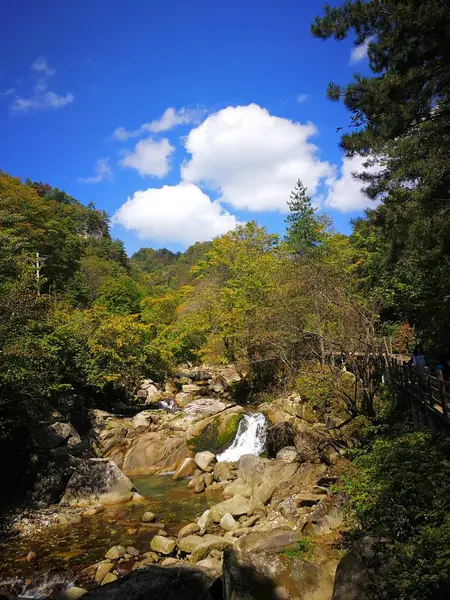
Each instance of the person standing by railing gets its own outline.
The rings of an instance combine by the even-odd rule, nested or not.
[[[423,380],[425,377],[425,368],[428,364],[422,345],[418,344],[415,348],[412,355],[412,361],[414,369],[414,372],[418,375],[419,381]]]

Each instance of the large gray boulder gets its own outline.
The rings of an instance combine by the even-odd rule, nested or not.
[[[106,505],[129,501],[132,498],[134,490],[132,483],[113,462],[107,459],[90,459],[81,462],[71,477],[68,483],[64,494],[61,500],[61,504],[77,507],[85,507],[94,504]]]
[[[297,433],[293,425],[289,421],[285,421],[276,424],[269,428],[267,432],[267,450],[269,458],[274,458],[282,448],[294,445],[294,440]]]
[[[37,447],[41,449],[53,449],[65,445],[74,445],[81,442],[81,438],[73,427],[69,423],[63,422],[55,422],[35,431],[34,434],[34,440]]]
[[[234,517],[238,517],[247,514],[251,505],[250,501],[242,496],[237,495],[211,507],[210,512],[211,518],[215,523],[219,523],[221,519],[225,514],[230,513]]]
[[[329,600],[332,594],[333,584],[331,575],[323,568],[300,558],[296,558],[265,552],[258,552],[240,551],[233,548],[229,548],[224,551],[223,570],[224,600],[247,600],[251,598],[271,599],[276,598],[290,598],[298,600]]]
[[[195,455],[194,460],[196,464],[202,471],[209,472],[213,471],[214,465],[216,458],[215,454],[211,452],[206,450],[206,451],[199,452]]]
[[[181,600],[213,600],[211,589],[214,580],[204,571],[186,566],[181,567],[177,566],[165,567],[157,565],[147,565],[112,583],[103,586],[87,594],[83,598],[94,600]]]

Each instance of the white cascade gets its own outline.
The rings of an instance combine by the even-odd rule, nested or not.
[[[245,415],[239,424],[235,439],[229,448],[216,457],[219,462],[227,461],[232,462],[238,461],[240,457],[249,454],[257,455],[261,454],[264,450],[266,442],[267,425],[265,416],[261,413],[250,413]]]

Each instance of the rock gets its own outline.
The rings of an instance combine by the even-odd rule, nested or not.
[[[118,579],[117,575],[114,574],[110,572],[105,576],[101,584],[102,586],[113,582],[118,580],[116,579]]]
[[[204,491],[205,487],[205,479],[204,474],[203,474],[193,478],[195,479],[191,481],[194,492],[195,493],[200,493]]]
[[[269,503],[277,487],[274,483],[268,481],[262,483],[256,491],[255,496],[255,502],[265,505]]]
[[[152,415],[150,410],[145,410],[135,415],[132,420],[132,424],[135,429],[141,428],[140,431],[142,434],[142,431],[148,428],[153,421]]]
[[[246,600],[250,598],[269,598],[273,599],[290,598],[301,600],[329,600],[332,593],[333,583],[331,575],[323,568],[301,559],[285,556],[279,556],[266,552],[258,552],[238,551],[233,548],[229,548],[224,551],[223,570],[224,598],[238,600]]]
[[[143,515],[141,520],[145,523],[150,523],[155,521],[156,517],[154,513],[150,511],[146,511]]]
[[[240,495],[246,498],[250,498],[252,495],[252,487],[248,484],[243,483],[242,480],[236,479],[226,486],[223,491],[223,496],[226,498],[230,498],[236,495]]]
[[[126,551],[130,556],[135,557],[139,556],[140,552],[134,547],[132,546],[130,546],[126,548]]]
[[[200,535],[204,535],[207,530],[214,522],[212,513],[210,509],[207,509],[199,518],[197,522],[199,527],[200,527],[200,531],[199,533]]]
[[[193,551],[190,556],[190,563],[195,564],[202,559],[206,558],[211,551],[216,549],[223,550],[233,545],[233,541],[221,538],[215,541],[212,540],[204,542],[196,547]]]
[[[176,565],[181,565],[184,563],[178,559],[170,557],[165,559],[161,562],[161,566],[166,567],[170,567]]]
[[[33,432],[34,441],[38,448],[45,449],[53,449],[66,444],[74,445],[81,442],[81,439],[76,430],[69,423],[61,422],[56,422]]]
[[[295,549],[302,538],[301,532],[297,531],[277,529],[279,530],[259,531],[253,531],[247,535],[240,538],[237,544],[237,549],[254,552],[264,551],[278,553],[287,549]]]
[[[177,384],[170,380],[167,380],[164,385],[164,391],[169,394],[173,396],[177,394],[178,389]]]
[[[211,573],[216,576],[220,576],[222,573],[222,565],[220,561],[214,558],[206,558],[201,560],[196,563],[196,568],[199,568]]]
[[[311,494],[305,493],[301,493],[296,495],[296,502],[299,507],[310,507],[315,505],[319,503],[323,499],[322,495]]]
[[[102,561],[97,568],[95,575],[95,581],[100,584],[104,579],[107,574],[113,570],[114,566],[113,562],[107,561]]]
[[[294,446],[294,441],[297,433],[293,425],[287,421],[278,423],[267,429],[267,450],[269,458],[274,458],[281,449]]]
[[[257,521],[261,519],[260,515],[253,515],[253,516],[246,518],[241,517],[242,521],[241,522],[242,527],[253,527]]]
[[[364,598],[377,597],[374,591],[378,588],[382,588],[382,584],[387,575],[390,563],[385,541],[381,539],[366,536],[353,544],[350,550],[341,560],[337,569],[332,600],[360,600]]]
[[[176,394],[174,399],[176,404],[181,408],[183,408],[186,406],[195,399],[194,395],[190,393],[181,392]]]
[[[190,523],[179,530],[178,534],[178,538],[180,539],[186,537],[186,536],[194,534],[200,531],[200,526],[196,523]]]
[[[152,540],[150,546],[152,550],[161,554],[166,555],[172,554],[178,542],[174,539],[156,535]]]
[[[256,516],[256,515],[260,517],[266,515],[267,511],[264,504],[261,502],[254,499],[252,499],[250,507],[248,511],[247,510],[247,514],[250,518],[250,516]]]
[[[84,507],[94,504],[107,505],[130,500],[133,495],[133,484],[112,461],[105,459],[90,459],[81,462],[73,474],[68,483],[64,494],[61,501],[61,505],[77,506]]]
[[[68,588],[63,592],[57,596],[58,600],[77,600],[83,596],[84,595],[88,593],[86,589],[85,588],[73,586],[73,587]]]
[[[178,548],[183,552],[187,553],[191,553],[199,544],[204,543],[204,538],[200,536],[196,535],[189,535],[178,541]]]
[[[295,462],[297,458],[297,452],[295,446],[288,446],[279,450],[276,456],[276,459],[284,462],[291,463]]]
[[[146,390],[146,396],[145,403],[146,405],[155,403],[159,401],[161,397],[161,391],[157,389],[155,385],[151,384]]]
[[[220,527],[226,531],[232,531],[232,530],[237,528],[238,524],[234,518],[230,513],[227,513],[223,515],[223,516],[220,520]]]
[[[168,535],[166,531],[162,529],[160,529],[159,531],[158,529],[157,535],[165,537],[168,537]]]
[[[313,431],[304,431],[296,436],[294,441],[298,456],[298,460],[302,462],[312,462],[320,461],[320,445],[323,440],[321,435]]]
[[[139,400],[146,401],[144,400],[148,397],[147,396],[146,390],[140,389],[136,391],[136,396]]]
[[[343,513],[344,503],[344,499],[340,497],[329,499],[324,500],[318,504],[313,513],[309,515],[307,520],[302,529],[303,534],[307,536],[312,535],[322,535],[327,534],[335,530],[339,530],[344,524]]]
[[[150,564],[143,569],[138,569],[109,585],[98,588],[90,592],[87,597],[91,600],[157,600],[161,599],[168,600],[214,600],[210,590],[213,580],[206,571],[185,566],[176,566],[166,567]]]
[[[194,460],[197,466],[203,471],[208,472],[212,471],[214,467],[214,463],[216,462],[216,456],[212,452],[206,451],[202,451],[204,452],[199,452],[195,455]]]
[[[186,393],[187,394],[198,395],[201,393],[202,389],[200,386],[193,384],[186,384],[182,385],[182,392]]]
[[[32,562],[36,560],[37,558],[37,554],[33,551],[31,551],[27,554],[26,559],[28,562]]]
[[[298,508],[295,500],[293,496],[288,496],[278,505],[277,510],[283,517],[289,521],[296,520],[298,515]]]
[[[211,473],[205,473],[204,478],[205,485],[206,487],[210,486],[213,482],[213,473],[209,472]]]
[[[112,560],[116,560],[124,556],[126,552],[126,548],[121,545],[117,545],[112,547],[106,552],[105,557],[107,559]]]
[[[227,513],[230,513],[233,517],[244,515],[242,514],[247,514],[251,504],[249,500],[239,495],[237,495],[232,498],[218,504],[214,506],[210,509],[212,518],[214,522],[219,523],[221,518]]]
[[[123,469],[125,473],[133,476],[153,474],[158,472],[171,471],[175,471],[186,457],[191,457],[193,453],[187,446],[185,432],[179,432],[162,430],[145,433],[137,437],[126,453],[123,464]]]
[[[143,496],[137,492],[134,492],[132,497],[132,501],[137,502],[147,502],[147,499]]]
[[[185,458],[173,475],[172,479],[176,480],[184,477],[188,477],[193,475],[196,469],[196,464],[193,458],[187,457],[189,458]]]
[[[268,459],[264,459],[253,455],[243,455],[238,462],[238,478],[243,482],[255,487],[261,484],[265,479],[264,474],[270,462]]]
[[[214,479],[219,482],[224,481],[235,480],[237,477],[237,463],[233,462],[229,462],[223,461],[225,462],[217,462],[214,466]]]

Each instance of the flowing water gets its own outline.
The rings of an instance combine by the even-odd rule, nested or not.
[[[0,544],[0,595],[12,587],[19,591],[21,596],[31,598],[44,598],[49,587],[60,586],[74,580],[77,574],[85,567],[103,559],[106,552],[113,545],[133,546],[141,552],[150,551],[149,543],[158,530],[163,527],[170,534],[175,534],[184,525],[192,521],[211,505],[222,500],[221,494],[195,494],[187,487],[187,479],[173,481],[170,475],[153,475],[133,479],[133,483],[139,493],[146,498],[147,502],[131,502],[107,507],[101,512],[91,517],[83,517],[79,523],[46,527],[41,531],[25,537],[17,537]],[[149,510],[156,514],[157,522],[150,524],[142,524],[142,514]],[[37,559],[31,563],[26,561],[26,555],[33,550],[37,555]]]
[[[236,436],[231,446],[216,457],[219,462],[226,461],[234,462],[239,460],[240,457],[247,454],[260,455],[265,449],[267,430],[267,425],[265,416],[261,413],[253,413],[245,414],[243,418],[240,422]]]

